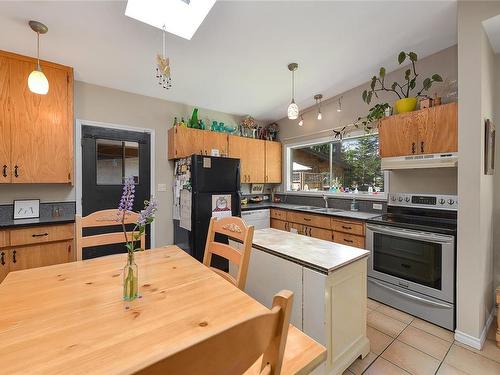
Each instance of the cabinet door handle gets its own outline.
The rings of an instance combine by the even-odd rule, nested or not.
[[[0,261],[1,265],[5,265],[5,253],[2,251],[0,255]]]
[[[48,233],[43,233],[39,234],[32,234],[32,237],[43,237],[48,236]]]
[[[14,175],[17,179],[18,176],[19,178],[18,169],[19,168],[16,164],[14,170]]]
[[[304,217],[303,220],[309,222],[312,220],[309,218]]]
[[[424,142],[422,141],[420,146],[421,152],[422,153],[424,153]]]
[[[17,254],[16,250],[13,250],[13,254],[12,252],[13,257],[12,259],[13,263],[16,263],[17,261],[16,256],[16,252]]]
[[[309,236],[312,236],[311,232],[311,228],[308,228],[309,234]]]
[[[347,230],[351,230],[353,228],[350,226],[346,226],[342,225],[342,228]]]
[[[412,154],[415,154],[416,150],[416,149],[415,146],[416,148],[415,142],[412,142]]]
[[[345,239],[344,237],[344,242],[351,243],[353,243],[353,240]]]
[[[7,177],[7,165],[3,165],[3,169],[2,173],[3,177]]]

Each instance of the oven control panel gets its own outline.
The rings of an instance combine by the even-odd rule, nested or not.
[[[389,193],[388,204],[394,206],[408,207],[441,209],[450,210],[458,210],[458,197],[455,195],[441,195],[421,194],[399,193]]]

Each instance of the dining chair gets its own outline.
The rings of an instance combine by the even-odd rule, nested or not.
[[[125,242],[124,234],[120,227],[120,231],[115,232],[95,235],[83,236],[83,229],[86,228],[105,227],[109,226],[121,226],[121,220],[119,220],[119,213],[118,209],[109,209],[94,212],[84,217],[77,215],[75,219],[76,223],[76,238],[77,260],[82,260],[82,252],[84,247],[106,245]],[[125,224],[135,224],[139,217],[138,213],[127,211],[125,217]],[[145,249],[145,234],[142,234],[140,238],[140,244],[141,248]],[[133,234],[132,232],[127,232],[128,239],[131,239]]]
[[[254,226],[247,226],[241,218],[237,217],[228,217],[219,219],[213,218],[210,221],[204,255],[203,264],[242,290],[244,290],[246,281],[254,230]],[[228,260],[238,266],[238,272],[236,278],[228,273],[216,268],[210,266],[213,253]],[[215,233],[223,234],[236,239],[242,242],[241,250],[236,249],[227,244],[220,243],[215,241]]]
[[[290,317],[293,301],[293,292],[286,290],[282,290],[274,296],[271,310],[248,318],[222,331],[217,332],[205,339],[173,354],[161,361],[153,364],[135,373],[144,375],[161,374],[178,375],[193,374],[216,375],[241,375],[249,369],[261,358],[259,375],[278,375],[281,371],[288,334]]]

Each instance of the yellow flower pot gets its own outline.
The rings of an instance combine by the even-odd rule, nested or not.
[[[417,98],[413,97],[409,98],[406,98],[400,99],[395,102],[395,110],[396,108],[397,113],[401,113],[410,112],[415,110],[417,105]]]

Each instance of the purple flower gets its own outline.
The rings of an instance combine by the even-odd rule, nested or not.
[[[131,211],[133,207],[135,190],[135,184],[134,179],[132,176],[125,178],[122,196],[119,204],[118,209],[120,212],[125,211]]]
[[[149,201],[145,201],[145,206],[144,210],[141,210],[139,219],[137,221],[137,225],[139,226],[143,226],[147,224],[151,223],[154,218],[154,215],[157,209],[158,204],[157,199],[153,198]]]

